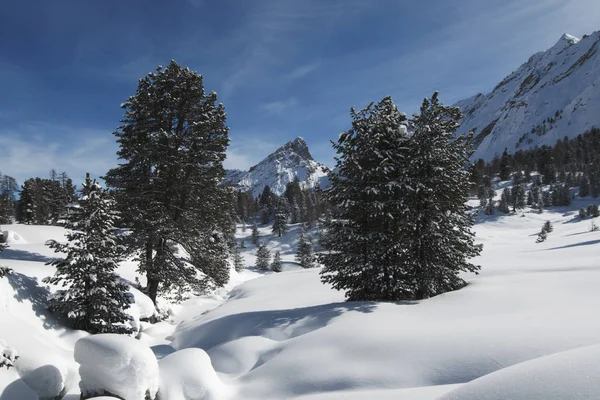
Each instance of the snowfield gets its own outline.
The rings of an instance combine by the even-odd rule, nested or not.
[[[600,231],[589,232],[590,220],[580,220],[576,211],[592,201],[577,199],[570,208],[555,208],[541,214],[528,210],[522,214],[479,216],[475,229],[484,249],[477,262],[482,265],[481,275],[467,275],[468,287],[420,302],[379,303],[371,302],[344,302],[344,295],[319,282],[319,269],[301,270],[292,263],[300,228],[293,225],[281,240],[270,235],[270,227],[261,228],[261,238],[272,251],[279,250],[287,267],[279,274],[254,270],[256,247],[249,242],[250,230],[238,233],[238,238],[247,237],[243,253],[248,269],[239,274],[232,272],[232,280],[226,287],[210,295],[193,298],[178,305],[166,305],[170,318],[155,325],[141,321],[139,339],[121,338],[136,344],[122,349],[119,360],[144,354],[144,362],[159,366],[145,386],[157,389],[164,399],[298,399],[309,400],[356,399],[464,400],[537,399],[597,399],[600,392],[600,320],[597,313],[600,302]],[[65,234],[61,228],[11,225],[0,228],[11,233],[11,247],[0,256],[0,264],[12,268],[15,274],[0,279],[0,338],[20,355],[13,368],[0,370],[0,400],[22,400],[48,398],[64,393],[67,400],[79,399],[82,365],[92,364],[103,369],[108,351],[84,352],[86,357],[74,359],[74,350],[99,341],[110,348],[117,346],[82,332],[61,328],[44,310],[44,297],[56,288],[41,285],[41,278],[53,274],[53,267],[43,265],[54,254],[43,245],[47,239],[59,239]],[[142,292],[132,291],[141,316],[153,313]],[[555,228],[544,243],[534,243],[544,221],[551,220]],[[124,262],[119,273],[131,282],[136,276],[134,264]],[[115,367],[113,373],[131,373]],[[50,383],[41,388],[42,378]]]

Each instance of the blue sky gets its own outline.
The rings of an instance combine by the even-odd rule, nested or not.
[[[22,180],[31,176],[46,176],[51,168],[67,172],[79,181],[86,170],[100,176],[117,163],[113,132],[123,114],[118,105],[135,92],[138,78],[173,59],[204,75],[207,90],[216,90],[228,113],[231,141],[226,168],[249,168],[285,142],[303,135],[316,159],[331,165],[333,153],[329,142],[350,125],[349,107],[360,108],[389,94],[405,113],[416,112],[422,98],[439,89],[443,102],[450,103],[490,89],[534,53],[552,46],[565,31],[579,37],[600,28],[600,4],[595,0],[425,0],[421,1],[395,0],[126,0],[82,1],[78,0],[0,0],[0,171]]]

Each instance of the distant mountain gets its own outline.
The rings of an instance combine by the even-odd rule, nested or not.
[[[596,32],[591,35],[585,36],[580,40],[567,34],[563,35],[555,45],[546,51],[535,54],[523,65],[500,82],[491,93],[477,95],[461,101],[456,104],[465,115],[457,134],[474,131],[476,150],[473,159],[482,158],[489,160],[507,148],[510,153],[523,149],[544,145],[553,145],[557,140],[566,136],[572,138],[595,126],[600,127],[600,32]]]
[[[284,193],[287,183],[292,182],[297,176],[302,188],[313,188],[319,184],[322,189],[329,185],[327,175],[328,167],[314,160],[303,138],[299,137],[282,146],[259,163],[247,171],[235,170],[227,170],[224,183],[240,190],[251,191],[255,197],[261,193],[267,184],[273,192],[280,195]]]

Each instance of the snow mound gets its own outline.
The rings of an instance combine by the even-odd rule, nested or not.
[[[11,244],[27,244],[27,241],[21,236],[15,232],[13,231],[4,231],[2,232],[3,240],[4,242],[10,245]]]
[[[195,348],[180,350],[165,357],[159,361],[159,365],[161,378],[161,384],[159,398],[173,400],[213,400],[222,399],[226,397],[228,393],[228,389],[219,378],[212,366],[210,358],[207,353],[203,350]]]
[[[45,365],[24,373],[20,368],[19,372],[24,383],[36,393],[40,399],[53,399],[61,396],[65,391],[66,382],[68,374],[68,367],[62,363],[54,363]]]
[[[157,314],[154,304],[150,298],[139,290],[131,286],[129,290],[133,295],[135,300],[135,304],[136,304],[139,310],[139,318],[143,320],[145,319],[149,319],[153,317]]]
[[[509,367],[482,377],[464,385],[444,396],[439,400],[502,400],[506,399],[517,400],[537,399],[552,400],[587,400],[597,399],[600,392],[600,370],[597,366],[600,362],[600,345],[594,345],[543,357]]]
[[[158,391],[159,375],[158,363],[151,349],[140,342],[128,336],[113,334],[101,334],[91,336],[78,340],[75,345],[74,358],[80,365],[79,372],[81,377],[80,386],[81,391],[84,396],[110,394],[129,400],[139,400],[154,399]]]

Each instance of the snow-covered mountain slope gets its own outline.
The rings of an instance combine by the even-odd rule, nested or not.
[[[315,161],[310,153],[307,145],[303,138],[299,137],[283,146],[247,171],[233,170],[228,170],[223,182],[243,191],[251,191],[255,197],[261,193],[267,184],[273,192],[279,195],[283,194],[288,183],[293,181],[297,177],[302,188],[313,188],[319,184],[322,188],[328,186],[327,173],[327,166]]]
[[[463,112],[464,117],[458,135],[474,130],[476,151],[472,159],[483,158],[488,160],[502,153],[505,148],[512,153],[518,150],[544,145],[553,145],[559,139],[576,136],[595,126],[600,126],[600,31],[579,39],[566,34],[551,48],[546,51],[535,54],[525,63],[496,86],[494,90],[486,95],[480,94],[457,103]]]

